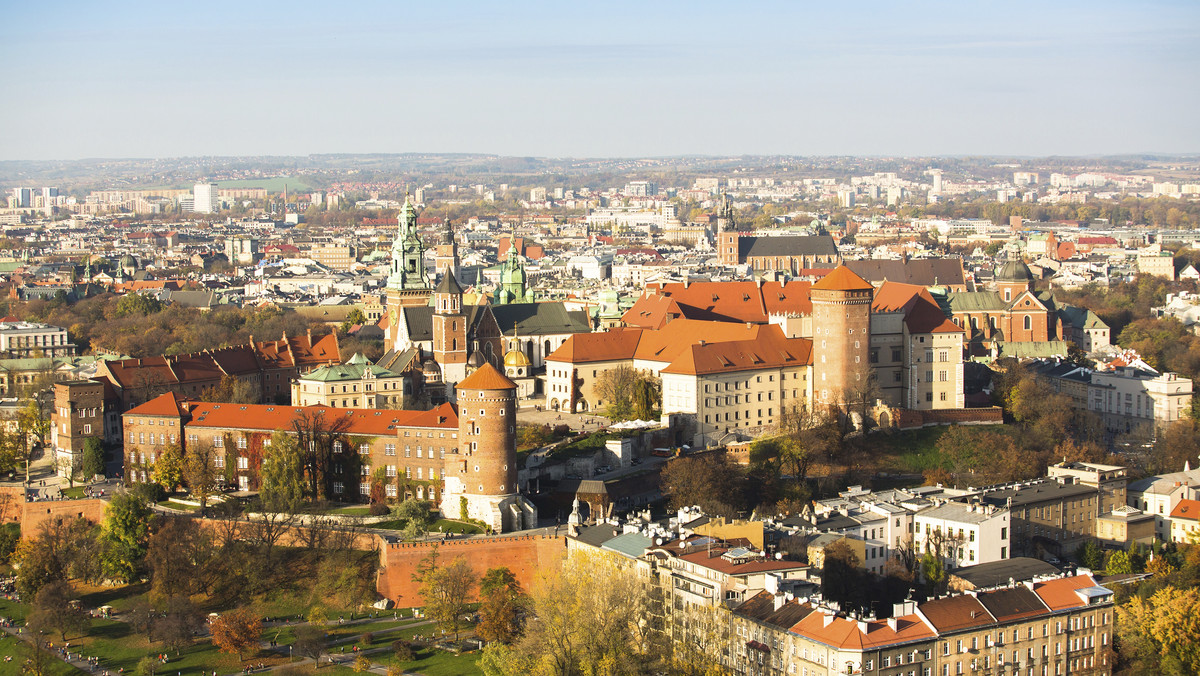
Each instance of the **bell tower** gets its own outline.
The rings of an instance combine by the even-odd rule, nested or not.
[[[388,329],[385,335],[385,349],[392,349],[398,342],[399,334],[400,308],[427,305],[430,297],[430,286],[424,267],[424,246],[417,231],[415,209],[407,196],[399,215],[397,232],[392,244],[390,270],[386,284],[386,304],[389,321]]]
[[[443,381],[451,385],[465,378],[468,353],[466,321],[466,317],[462,310],[462,290],[452,274],[445,274],[434,292],[434,313],[432,319],[433,359],[440,365]]]

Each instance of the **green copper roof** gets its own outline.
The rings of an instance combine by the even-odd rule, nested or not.
[[[366,362],[321,367],[299,378],[304,381],[327,382],[354,381],[363,379],[365,374],[369,373],[375,378],[397,378],[402,376],[393,372]]]
[[[948,302],[953,312],[992,311],[1001,311],[1006,309],[1007,305],[996,292],[981,291],[983,292],[958,292],[948,294]]]

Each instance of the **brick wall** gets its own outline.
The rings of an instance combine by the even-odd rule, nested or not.
[[[490,567],[508,567],[516,576],[522,587],[528,590],[532,585],[539,571],[561,565],[566,553],[565,537],[546,535],[516,536],[451,540],[438,544],[439,564],[449,563],[459,556],[464,557],[480,579]],[[412,576],[420,561],[426,557],[434,547],[434,543],[398,543],[384,545],[381,549],[380,568],[377,581],[377,591],[400,607],[411,607],[424,605]]]
[[[35,536],[40,525],[44,522],[56,516],[69,517],[81,516],[95,523],[100,523],[104,517],[107,502],[100,499],[84,499],[79,500],[24,502],[20,521],[22,536],[27,537]]]

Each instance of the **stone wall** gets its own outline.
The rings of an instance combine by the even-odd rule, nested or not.
[[[103,522],[107,501],[95,498],[91,499],[27,502],[23,503],[20,520],[22,537],[31,537],[36,535],[38,529],[42,523],[56,516],[69,517],[81,516],[95,523]]]
[[[424,605],[412,576],[417,566],[436,546],[439,554],[439,565],[447,564],[461,555],[481,579],[488,569],[502,566],[510,569],[526,591],[532,586],[539,571],[561,566],[566,554],[565,537],[546,535],[519,535],[481,538],[452,539],[441,543],[390,543],[381,545],[377,589],[380,594],[400,607],[411,607]]]

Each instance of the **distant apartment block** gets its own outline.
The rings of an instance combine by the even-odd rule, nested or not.
[[[71,356],[76,353],[76,346],[71,343],[66,329],[41,323],[25,322],[0,322],[0,353],[10,357],[46,356],[50,357]]]
[[[216,183],[199,183],[194,185],[192,211],[196,213],[213,213],[219,210],[221,205],[218,193],[218,187]]]

